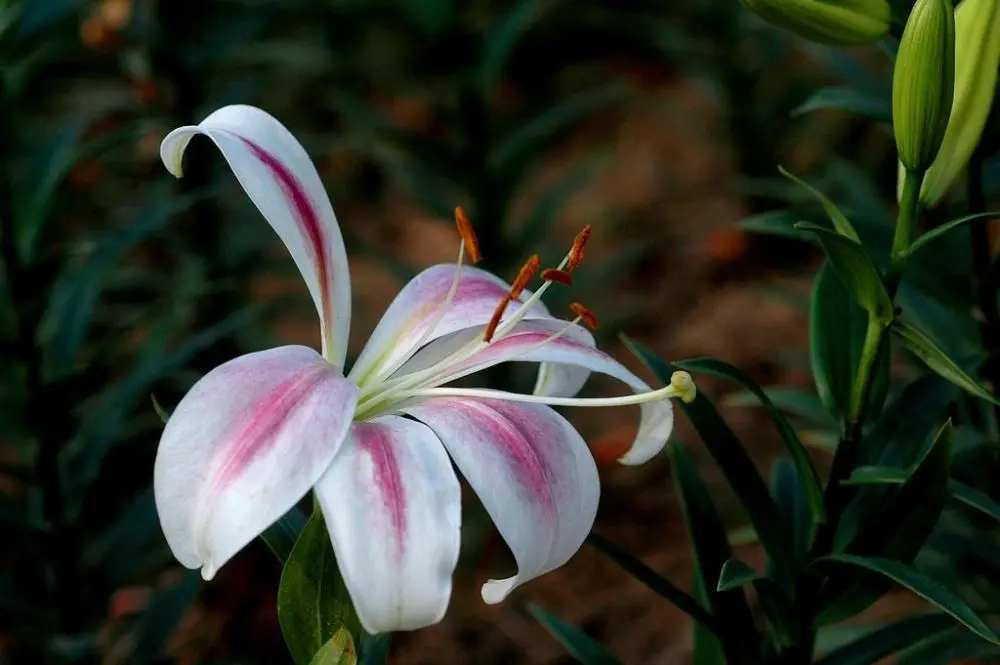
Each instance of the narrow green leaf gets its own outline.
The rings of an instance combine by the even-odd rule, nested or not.
[[[532,614],[567,650],[574,658],[584,665],[621,665],[620,661],[604,647],[595,641],[580,630],[539,606],[529,603],[528,608]]]
[[[798,223],[796,227],[815,233],[827,256],[843,282],[860,306],[882,323],[887,324],[894,318],[894,306],[877,267],[859,242],[829,229],[811,223]]]
[[[846,565],[864,569],[881,575],[903,586],[916,595],[926,600],[954,618],[973,632],[989,642],[1000,645],[1000,641],[990,628],[964,600],[942,585],[909,565],[888,559],[857,556],[848,554],[834,554],[818,559],[816,563],[826,562]]]
[[[763,389],[771,402],[785,413],[791,416],[803,419],[813,425],[818,425],[824,427],[837,427],[837,422],[830,414],[823,402],[815,392],[781,387],[768,387]],[[750,391],[729,394],[720,400],[723,406],[760,406],[760,400]]]
[[[817,189],[792,174],[779,165],[780,173],[800,186],[806,189],[814,196],[824,209],[838,234],[860,245],[860,238],[853,226],[844,213],[830,199]],[[796,224],[796,228],[802,228],[800,224]]]
[[[766,578],[763,574],[759,573],[753,569],[743,561],[737,557],[731,557],[726,561],[721,570],[717,584],[717,591],[727,591],[739,588],[749,583]]]
[[[793,551],[797,561],[805,561],[815,533],[817,525],[813,520],[799,476],[792,461],[786,456],[775,461],[772,469],[771,486],[770,491],[775,503],[792,535],[793,541]]]
[[[915,240],[904,252],[904,256],[910,256],[929,243],[941,237],[948,232],[956,228],[973,221],[1000,217],[1000,213],[996,212],[985,212],[964,216],[941,225],[925,233]]]
[[[877,96],[872,93],[845,87],[826,87],[816,91],[803,103],[791,111],[791,117],[797,117],[816,110],[830,110],[845,111],[884,122],[891,122],[891,95]]]
[[[714,404],[701,391],[691,404],[679,403],[739,500],[770,559],[776,581],[788,588],[794,587],[796,565],[792,551],[790,539],[767,487],[741,442],[716,409]],[[663,383],[668,383],[675,367],[624,336],[623,340]],[[718,563],[719,569],[728,556]],[[706,569],[706,575],[714,572]],[[714,586],[715,577],[709,585]]]
[[[895,321],[892,326],[892,331],[909,351],[922,360],[932,371],[973,395],[990,402],[995,405],[1000,405],[1000,400],[976,380],[970,376],[935,343],[931,338],[915,328],[901,321]]]
[[[150,397],[153,408],[158,417],[164,425],[168,422],[170,413],[164,409],[157,399],[155,395],[151,393]]]
[[[551,0],[521,0],[506,16],[496,23],[485,38],[483,55],[479,71],[479,84],[485,90],[491,88],[501,74],[516,44],[541,17],[552,4]]]
[[[745,219],[740,222],[740,227],[749,232],[765,235],[770,235],[804,241],[815,244],[816,240],[814,235],[805,231],[798,229],[795,225],[803,220],[803,215],[793,210],[775,210],[758,214]]]
[[[903,652],[896,661],[896,665],[953,665],[957,663],[971,663],[975,662],[994,663],[1000,660],[1000,647],[984,641],[977,635],[964,631],[959,632],[953,631],[932,633]]]
[[[939,519],[948,495],[952,444],[950,420],[941,430],[913,471],[900,487],[879,498],[878,504],[867,506],[859,522],[843,522],[838,526],[834,547],[855,555],[886,558],[908,564],[912,562],[927,541]],[[887,592],[889,588],[880,580],[873,581],[869,576],[862,576],[858,579],[833,579],[826,585],[830,591],[819,600],[823,609],[818,620],[824,623],[833,622],[855,614],[869,605]]]
[[[893,467],[867,466],[856,469],[849,478],[842,482],[847,485],[902,485],[913,473],[909,469]],[[951,479],[948,484],[948,491],[954,499],[980,512],[984,515],[1000,521],[1000,504],[984,493],[965,484]]]
[[[673,476],[683,514],[692,543],[697,574],[696,587],[703,589],[709,611],[716,621],[721,634],[720,642],[727,655],[746,649],[751,653],[757,640],[753,617],[745,596],[742,590],[720,591],[717,585],[723,566],[732,556],[725,527],[691,457],[683,445],[675,442],[670,445]]]
[[[309,519],[285,562],[278,588],[278,617],[283,636],[296,665],[308,665],[319,650],[344,626],[352,635],[360,634],[361,629],[345,584],[340,574],[322,514],[317,511]]]
[[[344,627],[340,627],[329,641],[324,644],[310,661],[309,665],[355,665],[357,661],[357,655],[351,633]]]
[[[725,651],[719,638],[700,622],[692,622],[692,665],[727,665]],[[698,561],[696,558],[693,562],[693,595],[698,603],[706,607],[709,603],[709,597]]]
[[[295,506],[262,533],[261,537],[282,564],[286,562],[292,551],[294,546],[307,523],[307,517],[296,507]]]
[[[703,623],[711,630],[715,630],[713,619],[705,609],[690,595],[648,567],[639,560],[618,546],[593,531],[587,538],[586,542],[612,560],[633,577],[648,587],[653,591],[683,611],[696,621]]]
[[[860,341],[852,344],[852,339],[863,336],[867,318],[864,312],[850,296],[828,260],[821,267],[817,274],[813,291],[810,319],[810,359],[818,396],[833,416],[845,416],[849,409],[852,386],[857,363],[853,347],[860,347]]]
[[[814,522],[818,524],[825,523],[826,518],[821,481],[809,455],[796,433],[780,411],[756,382],[740,369],[726,362],[710,358],[700,358],[676,363],[678,367],[694,372],[702,372],[734,381],[753,393],[769,411],[772,419],[794,463],[804,489]]]
[[[928,637],[950,631],[954,626],[954,620],[950,616],[942,614],[926,614],[905,618],[872,631],[856,640],[834,650],[817,661],[815,665],[870,665],[896,653]]]

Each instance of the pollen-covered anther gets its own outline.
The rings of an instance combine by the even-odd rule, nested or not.
[[[459,235],[465,244],[465,248],[469,255],[473,263],[478,263],[482,258],[479,244],[471,223],[461,207],[455,207],[455,219],[456,225]]]
[[[592,329],[598,329],[598,319],[589,309],[580,303],[574,302],[570,304],[570,308],[585,325]]]
[[[572,272],[583,261],[585,247],[592,231],[592,227],[587,224],[579,233],[574,240],[573,244],[570,251],[566,267],[566,272]]]
[[[542,281],[551,282],[567,286],[572,286],[572,278],[571,274],[563,270],[552,268],[544,270],[541,275]]]
[[[676,371],[671,375],[670,384],[677,392],[681,400],[686,403],[690,403],[694,401],[697,395],[697,390],[695,382],[689,373],[684,371]]]
[[[510,292],[510,299],[515,300],[519,298],[524,290],[537,274],[541,265],[541,261],[539,255],[532,255],[520,269],[512,284]]]
[[[512,299],[508,294],[500,302],[495,310],[487,327],[484,333],[483,340],[486,342],[490,342],[499,325],[503,315],[507,307],[510,303]]]

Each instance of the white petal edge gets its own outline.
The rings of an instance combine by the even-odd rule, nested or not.
[[[364,629],[370,633],[417,629],[439,622],[447,610],[460,547],[461,493],[457,477],[442,443],[426,425],[398,416],[388,416],[352,425],[346,445],[314,488],[330,533],[337,562]]]
[[[162,141],[160,149],[161,158],[168,171],[176,177],[181,177],[183,155],[191,139],[198,134],[206,135],[219,149],[246,193],[286,246],[305,281],[320,318],[322,331],[323,355],[342,368],[345,361],[349,330],[351,305],[349,272],[343,238],[331,203],[313,163],[300,143],[279,121],[261,109],[244,105],[233,105],[218,109],[196,126],[185,126],[173,130]]]
[[[334,458],[350,427],[359,390],[313,350],[302,346],[286,346],[241,356],[210,371],[191,388],[170,416],[161,437],[154,466],[154,495],[160,522],[170,548],[180,563],[190,568],[201,568],[204,579],[212,579],[216,570],[298,502],[316,482]]]
[[[518,565],[518,574],[509,578],[489,581],[481,588],[484,601],[491,604],[501,602],[518,586],[566,563],[580,547],[593,525],[599,501],[600,487],[596,465],[585,443],[573,427],[559,414],[546,406],[464,398],[437,398],[404,407],[405,412],[430,426],[442,441],[458,467],[477,494],[513,553]]]

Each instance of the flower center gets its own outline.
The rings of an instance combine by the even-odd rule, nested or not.
[[[424,347],[451,306],[458,290],[466,251],[475,263],[479,258],[479,245],[468,219],[460,208],[456,208],[455,219],[461,241],[453,281],[445,297],[435,310],[432,323],[406,353],[395,362],[358,382],[362,390],[355,413],[355,420],[364,420],[386,412],[418,391],[434,388],[490,366],[529,354],[563,336],[581,321],[592,328],[597,326],[597,318],[581,304],[574,303],[571,308],[577,316],[534,345],[516,348],[507,353],[476,362],[475,356],[491,345],[507,337],[538,303],[552,284],[572,284],[571,271],[580,264],[590,231],[589,225],[577,236],[569,252],[557,267],[542,271],[542,286],[524,301],[519,300],[541,269],[541,259],[535,254],[521,267],[508,292],[500,301],[490,321],[483,328],[460,331],[453,336],[456,346],[429,364],[396,376],[397,372]],[[505,321],[503,316],[514,302],[519,306]]]

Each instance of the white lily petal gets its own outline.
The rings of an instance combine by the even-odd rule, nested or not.
[[[314,488],[327,523],[340,569],[364,629],[370,633],[416,629],[440,622],[448,606],[460,544],[461,505],[460,486],[444,447],[428,426],[396,415],[353,424],[344,448]]]
[[[490,273],[473,267],[462,266],[457,289],[451,303],[432,331],[427,330],[435,322],[439,307],[444,303],[458,268],[456,264],[440,264],[426,269],[414,277],[397,295],[376,327],[348,376],[363,385],[368,377],[386,367],[390,367],[416,350],[417,344],[430,342],[443,336],[471,326],[482,326],[489,322],[497,306],[511,288],[508,284]],[[551,318],[544,306],[540,302],[528,313],[528,318]],[[516,311],[518,303],[512,303],[507,310],[505,320]],[[522,295],[522,301],[531,295],[527,292]]]
[[[452,381],[503,362],[514,361],[547,363],[557,366],[566,366],[606,374],[623,382],[636,393],[650,392],[651,387],[609,355],[595,348],[589,335],[578,326],[570,326],[563,335],[552,339],[557,328],[551,321],[532,321],[519,324],[506,336],[492,342],[460,364],[441,383]],[[671,403],[666,399],[640,404],[641,418],[636,437],[628,452],[619,459],[622,464],[637,465],[646,462],[662,450],[671,433],[673,425],[673,411]],[[401,369],[412,371],[437,361],[481,335],[481,329],[467,329],[442,338],[422,350]],[[574,395],[580,386],[574,382],[587,376],[570,374],[563,391],[552,391],[536,394],[556,398]]]
[[[241,356],[212,370],[194,385],[172,413],[161,437],[154,466],[154,494],[161,525],[172,552],[188,568],[201,568],[205,579],[212,579],[216,570],[298,502],[316,482],[336,455],[350,426],[359,390],[313,350],[299,346],[286,346]]]
[[[334,211],[316,169],[302,146],[282,124],[264,111],[251,106],[235,105],[221,108],[210,115],[198,125],[176,128],[165,137],[160,148],[161,158],[168,170],[177,177],[182,176],[182,155],[194,134],[202,134],[210,138],[220,150],[247,194],[289,250],[306,283],[320,317],[324,357],[343,367],[347,346],[351,307],[349,273],[344,244]]]
[[[569,423],[552,409],[544,406],[454,397],[433,399],[403,408],[406,412],[430,426],[442,441],[458,467],[476,492],[514,555],[518,565],[518,574],[506,579],[489,581],[482,587],[482,596],[487,603],[499,603],[518,585],[561,566],[578,550],[593,525],[598,505],[600,488],[596,465],[585,443]]]

